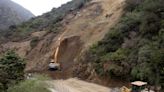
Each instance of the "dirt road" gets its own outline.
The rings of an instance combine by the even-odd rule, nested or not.
[[[52,92],[111,92],[111,89],[110,89],[106,87],[101,86],[96,84],[85,82],[77,79],[71,78],[72,79],[62,80],[56,80],[49,82],[51,84],[51,88]]]

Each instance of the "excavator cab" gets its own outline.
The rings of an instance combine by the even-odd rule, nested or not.
[[[59,63],[55,63],[53,59],[52,59],[50,63],[49,64],[49,70],[53,71],[58,70],[62,70],[60,68],[60,64]]]
[[[131,83],[132,87],[132,92],[149,92],[145,90],[147,89],[146,88],[147,82],[137,81]]]

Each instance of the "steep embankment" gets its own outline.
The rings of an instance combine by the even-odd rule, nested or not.
[[[109,30],[109,28],[115,25],[119,19],[123,12],[122,13],[123,0],[100,0],[95,1],[95,0],[88,4],[80,10],[75,13],[71,13],[67,15],[61,23],[62,23],[63,27],[63,31],[58,34],[55,36],[52,34],[51,33],[44,36],[45,39],[39,42],[37,46],[28,54],[28,56],[31,60],[29,61],[34,63],[29,63],[31,67],[29,67],[27,67],[27,70],[30,70],[30,68],[32,69],[32,67],[39,70],[43,68],[44,67],[38,66],[37,67],[37,63],[40,64],[41,64],[42,60],[45,63],[46,63],[44,59],[46,59],[48,60],[51,53],[53,53],[55,49],[58,42],[57,43],[58,36],[59,38],[61,34],[64,36],[62,36],[61,49],[65,49],[65,50],[60,52],[59,57],[60,58],[62,58],[58,60],[64,65],[67,65],[68,62],[74,62],[76,56],[74,58],[68,59],[70,61],[67,61],[67,57],[69,58],[68,54],[66,54],[67,52],[70,53],[76,53],[75,55],[80,55],[82,51],[88,48],[88,46],[89,46],[98,41],[102,39],[104,36]],[[42,47],[45,45],[42,45],[48,43],[48,42],[45,40],[51,37],[52,37],[51,39],[53,39],[49,44],[49,47]],[[48,52],[42,54],[40,52],[44,49],[48,51]],[[75,51],[72,50],[76,49],[77,47],[79,51],[75,50]],[[34,54],[35,56],[35,57],[31,58]],[[75,44],[80,44],[78,45],[73,45]],[[43,57],[43,54],[44,54],[45,57]],[[42,64],[45,65],[47,65],[46,64]],[[63,33],[64,31],[64,34],[62,34]],[[40,55],[38,56],[35,55]]]
[[[92,45],[98,41],[100,41],[109,30],[112,27],[116,24],[123,13],[124,1],[125,0],[94,0],[89,2],[80,8],[80,10],[74,10],[76,11],[69,10],[69,11],[59,23],[61,25],[59,27],[55,26],[58,31],[52,32],[48,30],[54,30],[54,28],[52,29],[51,25],[46,25],[44,28],[40,29],[42,31],[34,32],[30,33],[28,38],[23,40],[19,40],[19,42],[9,42],[2,45],[3,49],[6,45],[10,44],[9,48],[11,48],[16,49],[16,50],[20,55],[26,57],[27,61],[26,71],[31,72],[41,72],[46,71],[48,67],[47,67],[52,55],[54,52],[59,43],[57,39],[62,35],[62,39],[59,52],[58,59],[62,66],[62,71],[54,72],[49,72],[53,78],[66,78],[71,77],[73,76],[74,66],[78,61],[78,57],[82,57],[83,53]],[[47,14],[43,16],[48,16],[48,14]],[[41,18],[42,17],[38,17],[38,19]],[[25,44],[26,42],[26,46],[24,46]],[[33,20],[37,20],[37,17],[36,19]]]
[[[0,0],[0,30],[3,30],[7,29],[10,25],[14,25],[19,24],[24,21],[26,21],[32,17],[34,17],[34,16],[31,12],[19,5],[9,0]]]
[[[106,82],[108,78],[130,81],[139,80],[146,81],[151,85],[159,86],[160,85],[163,89],[164,87],[164,74],[163,70],[164,66],[164,15],[164,5],[163,7],[164,1],[162,0],[126,0],[125,14],[121,17],[120,22],[115,26],[109,32],[103,39],[93,46],[90,49],[86,54],[84,58],[83,57],[81,61],[76,68],[76,75],[80,75],[78,77],[82,78],[86,78],[86,77],[92,80],[96,78],[95,76],[96,74],[100,77],[101,76]],[[80,67],[81,69],[78,68]],[[92,75],[94,76],[89,76]]]
[[[122,8],[121,8],[123,4],[122,1],[118,0],[119,1],[109,0],[111,1],[106,0],[102,1],[103,0],[99,1],[95,1],[90,3],[86,6],[76,13],[72,13],[66,16],[62,22],[64,29],[63,27],[63,32],[60,33],[55,36],[51,34],[46,35],[44,40],[40,41],[36,47],[30,51],[27,57],[29,59],[29,63],[27,65],[27,71],[31,70],[34,71],[42,70],[46,69],[49,61],[50,61],[50,57],[53,52],[54,52],[56,47],[58,43],[57,40],[64,31],[65,33],[63,36],[63,40],[61,43],[59,56],[59,61],[62,65],[62,71],[57,73],[55,72],[50,73],[52,77],[59,78],[67,78],[73,76],[73,67],[75,63],[83,52],[91,45],[97,41],[101,40],[104,36],[109,30],[109,28],[116,24],[119,19],[119,18],[122,14]]]

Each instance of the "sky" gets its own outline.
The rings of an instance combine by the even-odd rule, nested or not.
[[[37,16],[47,12],[51,10],[52,8],[56,7],[56,8],[69,1],[72,1],[70,0],[11,0],[19,4],[30,11],[35,15]]]

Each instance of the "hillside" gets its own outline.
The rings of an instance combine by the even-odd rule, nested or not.
[[[164,35],[163,31],[164,27],[164,11],[163,0],[74,0],[58,8],[55,8],[51,11],[42,15],[32,19],[22,24],[12,28],[2,35],[1,40],[1,45],[0,52],[3,53],[9,49],[13,49],[22,57],[26,57],[26,67],[25,71],[33,73],[35,72],[40,73],[45,73],[49,74],[52,78],[57,79],[65,79],[74,77],[78,77],[84,80],[94,82],[105,85],[112,86],[117,86],[117,87],[125,85],[131,81],[139,80],[146,81],[151,85],[160,86],[163,88],[164,76],[164,60],[164,39]],[[58,39],[61,38],[61,43],[59,47],[58,61],[62,67],[62,71],[48,71],[48,65],[51,59],[53,54],[58,46],[59,42]]]
[[[24,21],[26,21],[32,17],[34,17],[34,16],[31,12],[19,5],[9,0],[0,0],[0,30],[4,30],[8,28],[10,25],[14,25],[22,23]]]
[[[92,67],[93,71],[99,76],[106,79],[107,80],[108,78],[130,81],[139,80],[146,81],[151,85],[155,85],[155,87],[159,86],[163,88],[164,86],[164,31],[164,5],[163,7],[164,1],[162,0],[126,0],[125,14],[121,18],[119,23],[109,31],[103,39],[92,46],[89,51],[85,53],[85,57],[84,57],[80,60],[81,62],[82,63],[75,67],[80,67],[82,68],[75,72],[78,74],[81,79],[84,75],[84,71],[88,71],[88,67]],[[85,75],[90,75],[87,77],[93,79],[91,72],[89,72]]]
[[[49,61],[50,61],[51,57],[52,53],[53,54],[58,43],[57,39],[62,33],[62,40],[60,48],[59,58],[59,62],[61,62],[64,68],[63,69],[64,72],[59,72],[59,76],[54,76],[54,77],[58,78],[62,77],[62,74],[65,74],[65,78],[73,76],[73,67],[75,63],[83,52],[84,52],[93,44],[98,41],[102,39],[112,26],[116,24],[123,13],[123,8],[124,4],[124,0],[96,0],[92,1],[86,0],[75,0],[73,1],[68,3],[56,9],[52,9],[52,11],[45,14],[32,19],[15,28],[11,29],[4,35],[5,37],[5,41],[2,41],[1,48],[0,52],[4,52],[8,49],[15,49],[18,54],[23,57],[27,58],[26,72],[27,71],[33,72],[36,71],[43,71],[47,70]],[[52,75],[53,76],[53,72]]]

